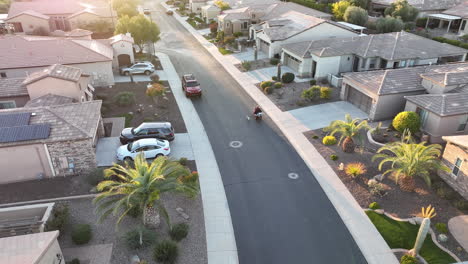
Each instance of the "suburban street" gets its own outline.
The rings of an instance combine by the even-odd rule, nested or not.
[[[240,263],[245,264],[259,263],[263,264],[286,263],[296,264],[307,263],[367,263],[339,216],[310,171],[297,153],[278,132],[274,125],[267,117],[261,122],[246,119],[256,105],[237,83],[197,41],[172,17],[166,15],[163,6],[157,5],[156,11],[152,13],[152,19],[161,29],[160,41],[156,43],[157,51],[168,54],[179,74],[192,73],[198,78],[203,90],[202,98],[192,100],[203,123],[213,148],[222,176],[233,222]],[[236,149],[230,146],[231,141],[239,141],[243,144]],[[288,178],[288,173],[297,173],[298,179]]]

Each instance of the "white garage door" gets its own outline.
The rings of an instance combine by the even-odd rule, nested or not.
[[[38,179],[42,177],[51,177],[52,173],[46,153],[45,148],[42,144],[36,144],[34,145],[29,145],[9,147],[0,148],[0,168],[2,168],[0,174],[0,184],[14,182],[24,181]]]
[[[285,53],[285,65],[289,67],[297,72],[299,72],[299,65],[300,65],[302,61],[299,60]]]
[[[259,50],[264,53],[267,54],[269,54],[269,43],[266,42],[261,39],[260,40],[260,45]]]
[[[370,113],[370,110],[372,106],[372,98],[355,89],[356,88],[349,87],[348,96],[347,101],[348,101],[359,108],[360,109],[368,114]]]

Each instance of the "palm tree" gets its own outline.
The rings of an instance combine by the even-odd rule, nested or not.
[[[171,226],[169,216],[165,208],[160,199],[161,193],[172,192],[182,193],[192,197],[198,195],[198,179],[193,176],[189,170],[175,161],[171,161],[164,157],[158,157],[150,165],[141,153],[135,158],[134,167],[128,165],[122,166],[115,163],[111,168],[104,170],[104,176],[107,180],[100,182],[96,189],[101,192],[92,202],[97,205],[96,211],[100,213],[99,222],[112,213],[115,216],[119,215],[116,225],[118,225],[129,212],[133,209],[137,209],[141,212],[142,224],[146,225],[146,217],[147,209],[156,206],[166,220],[168,225]],[[140,230],[140,245],[142,242],[142,234]]]
[[[352,119],[350,115],[346,113],[345,120],[334,120],[326,129],[325,127],[324,131],[332,132],[329,134],[333,136],[333,135],[338,132],[340,135],[339,145],[342,143],[342,148],[344,152],[350,153],[354,152],[355,146],[353,139],[360,134],[358,133],[363,129],[368,130],[369,128],[367,121],[358,119]]]
[[[442,164],[439,158],[441,154],[441,146],[437,144],[425,145],[425,142],[417,144],[412,141],[410,136],[404,134],[401,141],[388,144],[382,147],[378,150],[376,155],[373,156],[372,161],[381,158],[378,168],[381,172],[384,164],[390,163],[392,166],[383,173],[385,175],[390,173],[394,175],[395,181],[399,184],[401,189],[407,191],[414,191],[414,176],[418,176],[422,177],[429,187],[431,184],[430,172],[437,169],[444,170],[448,170],[448,168]]]

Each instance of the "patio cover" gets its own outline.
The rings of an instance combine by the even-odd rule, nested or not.
[[[362,26],[361,26],[345,22],[339,21],[341,22],[337,22],[342,25],[350,28],[354,30],[363,30],[367,28]]]
[[[429,17],[439,19],[441,20],[452,21],[461,19],[461,17],[457,16],[442,14],[432,14],[428,15]]]

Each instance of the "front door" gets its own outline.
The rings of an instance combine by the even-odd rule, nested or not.
[[[313,60],[312,65],[312,70],[311,77],[314,78],[315,78],[316,73],[317,63],[315,60]]]
[[[359,59],[358,57],[354,57],[353,66],[353,72],[357,72],[359,68]]]
[[[127,66],[131,64],[131,62],[130,55],[126,54],[121,54],[119,55],[118,56],[118,63],[119,67]]]

